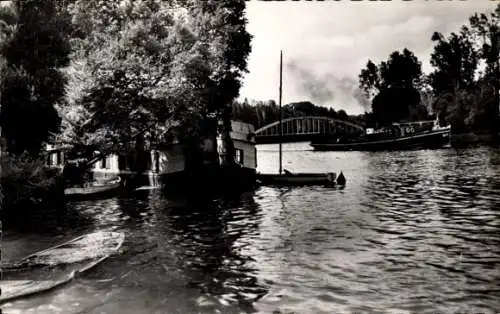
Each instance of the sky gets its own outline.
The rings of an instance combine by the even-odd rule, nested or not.
[[[248,62],[249,73],[245,75],[240,93],[240,99],[259,100],[278,100],[279,72],[279,53],[283,49],[283,104],[298,101],[310,101],[317,105],[332,107],[336,110],[342,109],[351,114],[358,114],[368,110],[369,104],[364,98],[359,96],[358,83],[358,75],[369,59],[377,64],[387,59],[391,52],[408,48],[420,59],[424,73],[429,73],[432,69],[428,61],[434,45],[430,38],[436,30],[446,35],[457,32],[472,14],[493,9],[497,2],[489,0],[455,0],[441,1],[437,0],[389,1],[296,1],[271,2],[251,0],[247,2],[246,14],[248,21],[247,30],[252,36],[252,50]]]

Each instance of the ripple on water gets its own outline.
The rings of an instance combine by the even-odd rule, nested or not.
[[[99,313],[120,311],[124,313],[196,313],[200,312],[245,313],[432,313],[440,312],[491,313],[500,311],[500,171],[495,171],[500,163],[499,149],[478,148],[473,150],[442,150],[366,153],[358,152],[308,153],[315,158],[310,158],[297,151],[287,152],[289,170],[323,167],[327,170],[342,168],[349,182],[344,190],[305,187],[288,189],[261,187],[255,192],[218,200],[169,200],[154,191],[135,197],[75,203],[75,208],[91,215],[93,224],[87,230],[108,229],[121,230],[127,234],[121,254],[111,258],[75,284],[47,296],[8,305],[12,311],[46,313],[57,308],[73,312]],[[275,169],[269,158],[259,152],[259,166]]]

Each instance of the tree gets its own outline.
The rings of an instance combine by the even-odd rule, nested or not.
[[[205,103],[206,110],[203,116],[204,134],[212,134],[220,132],[224,140],[226,153],[225,163],[231,165],[235,163],[234,156],[234,148],[230,137],[231,125],[231,115],[232,103],[239,94],[242,74],[247,71],[247,59],[251,49],[250,42],[252,37],[246,30],[247,21],[244,14],[246,5],[244,0],[230,1],[199,1],[191,0],[186,2],[184,6],[188,13],[190,26],[198,41],[204,43],[199,49],[204,49],[205,59],[201,60],[201,64],[205,69],[207,76],[202,79],[205,83],[205,89],[204,94],[201,98]],[[217,130],[217,121],[222,121],[221,127]]]
[[[379,70],[377,66],[370,60],[368,60],[366,68],[361,70],[359,77],[360,84],[360,88],[364,91],[367,98],[371,99],[380,91],[381,87],[381,79]]]
[[[381,80],[381,87],[384,88],[400,87],[405,88],[417,88],[420,86],[422,77],[421,63],[416,56],[412,52],[405,48],[402,53],[398,51],[396,51],[391,54],[386,62],[381,62],[380,67],[379,65]]]
[[[348,120],[348,116],[346,112],[343,110],[339,110],[337,113],[337,118],[341,120]]]
[[[433,33],[432,40],[437,42],[431,55],[430,63],[435,69],[429,76],[429,83],[433,90],[435,97],[440,98],[435,103],[434,110],[440,114],[442,120],[458,125],[459,121],[462,123],[468,113],[466,109],[462,107],[460,97],[465,94],[459,92],[462,90],[472,91],[475,86],[475,75],[479,61],[478,54],[471,36],[470,30],[464,26],[461,30],[460,34],[452,33],[447,39],[441,33]]]
[[[423,83],[423,74],[421,68],[421,63],[415,55],[406,48],[402,52],[396,51],[392,53],[387,61],[383,61],[377,66],[369,59],[365,69],[362,69],[359,76],[360,88],[365,92],[366,96],[372,99],[372,104],[373,118],[378,124],[385,125],[395,121],[406,120],[417,120],[427,116],[427,112],[420,102],[420,95],[419,90]]]
[[[460,34],[452,33],[447,39],[441,33],[434,33],[432,39],[436,44],[431,55],[430,63],[436,70],[429,75],[430,84],[437,95],[443,92],[454,92],[459,89],[466,89],[472,87],[475,82],[474,78],[478,63],[478,54],[474,46],[469,29],[467,27],[463,27]]]
[[[73,4],[71,11],[75,21],[73,44],[75,51],[71,65],[68,70],[70,81],[67,97],[68,106],[60,108],[66,118],[64,122],[64,132],[58,140],[62,143],[69,144],[91,164],[94,160],[110,153],[129,152],[132,142],[141,143],[145,140],[152,142],[159,141],[182,117],[175,116],[181,111],[189,112],[197,104],[189,105],[188,86],[181,84],[184,64],[176,60],[185,55],[193,41],[190,35],[182,25],[174,23],[169,5],[162,2],[150,1],[77,1]],[[101,153],[97,156],[93,156],[96,149]]]
[[[480,43],[480,48],[479,52],[481,57],[486,63],[486,70],[483,83],[489,85],[493,88],[493,95],[490,102],[482,103],[485,111],[487,111],[491,118],[488,123],[489,127],[498,131],[500,119],[499,116],[500,94],[500,7],[498,4],[495,9],[487,14],[475,14],[469,18],[470,27],[473,35],[476,37],[476,41]]]
[[[61,140],[70,143],[80,151],[86,146],[87,158],[96,150],[102,151],[100,155],[129,150],[129,143],[135,142],[136,151],[144,144],[154,145],[167,142],[175,135],[189,151],[185,155],[196,158],[187,161],[186,169],[193,164],[202,164],[200,143],[206,136],[215,136],[218,120],[230,121],[230,106],[239,89],[239,77],[245,69],[249,46],[249,35],[244,31],[245,21],[243,17],[244,1],[228,3],[210,2],[165,2],[152,0],[132,1],[90,1],[78,0],[73,5],[72,12],[76,25],[74,36],[75,56],[71,66],[68,95],[73,121],[65,121],[65,133]],[[99,157],[94,155],[91,161]]]
[[[38,0],[14,1],[13,6],[17,16],[17,26],[13,34],[9,36],[3,44],[1,50],[5,63],[2,69],[1,82],[1,101],[0,123],[3,135],[6,140],[7,150],[15,155],[19,155],[26,151],[33,156],[37,156],[40,152],[43,144],[49,137],[52,132],[59,132],[60,119],[54,105],[62,99],[64,93],[65,79],[59,69],[69,64],[70,47],[67,34],[69,23],[67,16],[58,11],[55,0],[42,1]],[[5,23],[12,23],[13,16],[9,16],[9,20],[4,20]]]

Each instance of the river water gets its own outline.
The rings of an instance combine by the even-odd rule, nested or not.
[[[4,305],[3,313],[458,313],[500,313],[500,149],[491,147],[393,152],[306,152],[307,144],[284,144],[283,166],[290,171],[344,171],[348,186],[340,190],[319,187],[281,188],[261,187],[256,191],[222,200],[167,200],[156,191],[144,191],[126,198],[76,203],[70,205],[91,218],[91,222],[70,230],[62,230],[55,235],[39,234],[10,235],[4,238],[4,257],[12,260],[59,241],[93,230],[120,230],[127,235],[122,251],[76,282],[48,294]],[[260,145],[258,149],[258,169],[263,172],[277,172],[277,145]]]

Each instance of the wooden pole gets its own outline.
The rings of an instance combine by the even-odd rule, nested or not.
[[[282,174],[282,139],[283,135],[282,116],[282,57],[282,51],[280,51],[280,72],[279,93],[279,127],[280,131],[279,150],[279,174]]]

